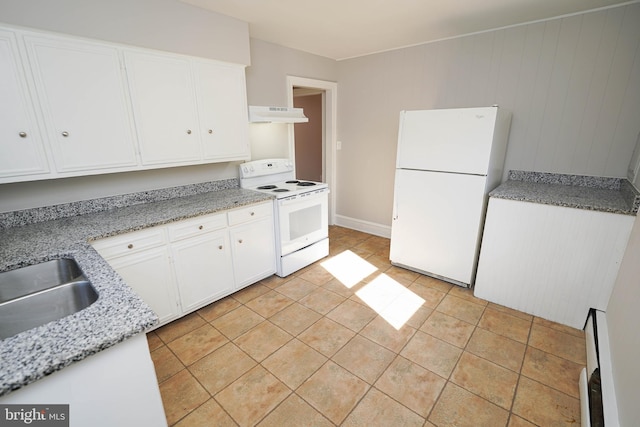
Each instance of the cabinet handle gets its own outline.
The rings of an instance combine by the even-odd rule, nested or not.
[[[201,225],[197,228],[200,230],[202,230],[204,228],[203,225]]]
[[[240,239],[239,238],[238,243],[242,244],[244,242],[242,241],[244,240]]]
[[[212,134],[213,132],[212,128],[211,130],[210,128],[208,131],[209,134]]]
[[[189,128],[186,132],[186,133],[190,135],[192,132]]]
[[[134,248],[133,247],[133,244],[128,244],[127,248],[130,249]]]
[[[66,131],[64,131],[60,134],[64,137],[68,137],[69,135],[70,134]]]
[[[224,246],[220,245],[217,247],[221,250],[224,248],[222,247]]]
[[[25,138],[27,135],[27,133],[23,131],[18,133],[21,138]]]
[[[250,216],[254,216],[255,214],[256,213],[252,211],[251,213],[250,211]]]

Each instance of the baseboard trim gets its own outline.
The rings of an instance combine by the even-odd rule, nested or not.
[[[340,215],[335,215],[335,225],[360,231],[382,237],[389,238],[391,237],[391,227],[384,225]]]

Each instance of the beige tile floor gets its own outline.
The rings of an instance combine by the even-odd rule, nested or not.
[[[457,426],[574,426],[580,424],[578,378],[586,359],[583,332],[477,299],[469,290],[390,265],[388,258],[390,240],[343,228],[330,227],[331,256],[286,278],[273,276],[147,334],[169,426]]]

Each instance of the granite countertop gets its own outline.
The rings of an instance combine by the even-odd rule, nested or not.
[[[89,241],[179,220],[270,200],[272,196],[254,191],[237,188],[237,180],[213,182],[210,186],[195,185],[95,200],[0,215],[0,272],[63,257],[70,257],[76,260],[99,294],[98,300],[84,310],[67,317],[21,333],[0,341],[0,397],[146,330],[157,323],[157,316],[90,245]],[[107,206],[116,208],[104,210]]]
[[[508,180],[490,193],[490,197],[590,210],[636,216],[640,204],[640,193],[625,178],[606,178],[589,176],[520,171],[510,171]]]

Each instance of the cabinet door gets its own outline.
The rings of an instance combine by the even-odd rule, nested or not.
[[[177,302],[176,287],[170,265],[168,248],[163,246],[107,260],[109,263],[124,280],[151,308],[158,316],[160,321],[159,326],[179,317],[181,313]]]
[[[244,67],[220,64],[214,62],[194,61],[194,73],[197,85],[199,116],[204,159],[231,160],[248,159],[250,153],[248,135],[248,124]]]
[[[39,98],[41,103],[57,172],[83,171],[107,169],[114,170],[131,169],[137,165],[131,116],[127,104],[127,96],[118,51],[106,45],[51,38],[45,38],[26,36],[25,40]]]
[[[195,310],[233,291],[234,283],[230,249],[226,230],[222,230],[203,234],[199,236],[172,243],[171,249],[183,313]]]
[[[126,65],[141,153],[142,163],[145,165],[194,163],[200,161],[201,157],[195,94],[189,60],[171,56],[130,51],[125,53]]]
[[[489,201],[474,292],[475,296],[495,303],[579,329],[583,328],[590,309],[606,310],[635,220],[634,216],[495,198],[491,197]]]
[[[237,226],[230,229],[230,237],[232,242],[234,271],[236,280],[236,285],[238,288],[243,287],[269,276],[275,272],[275,249],[273,223],[273,218],[270,216],[260,220]]]
[[[41,138],[36,123],[34,113],[19,59],[16,41],[13,33],[6,31],[0,31],[0,154],[0,182],[13,182],[21,179],[8,179],[12,177],[46,174],[49,170]]]

